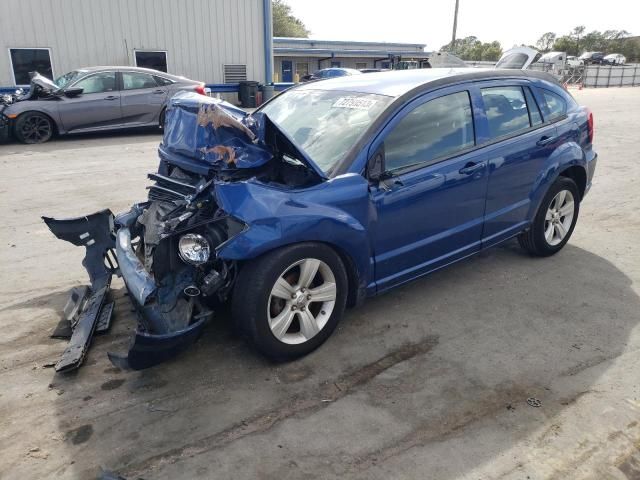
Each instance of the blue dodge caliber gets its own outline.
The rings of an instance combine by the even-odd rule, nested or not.
[[[137,332],[128,355],[109,355],[116,365],[139,369],[158,363],[193,341],[221,303],[230,301],[234,319],[258,349],[271,358],[292,358],[309,353],[330,337],[346,307],[515,237],[531,255],[546,256],[557,253],[569,241],[578,217],[580,202],[591,187],[597,156],[593,149],[593,116],[548,74],[517,70],[427,69],[376,73],[306,83],[282,93],[250,116],[221,101],[187,93],[175,96],[168,110],[158,172],[150,174],[149,199],[114,217],[109,210],[69,220],[44,219],[56,236],[87,248],[85,262],[91,281],[76,326],[104,320],[111,275],[121,274],[140,317]],[[61,370],[79,365],[76,353],[59,365]]]

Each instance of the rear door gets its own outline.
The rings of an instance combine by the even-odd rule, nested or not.
[[[167,98],[169,86],[165,85],[159,85],[154,76],[143,72],[127,71],[120,72],[121,78],[121,103],[123,124],[132,126],[139,125],[145,125],[158,123],[160,112]]]
[[[371,197],[377,216],[373,236],[377,289],[381,291],[478,251],[480,247],[487,181],[486,157],[475,149],[474,127],[469,90],[465,88],[455,87],[428,94],[408,104],[385,128],[369,149],[372,159],[383,153],[388,179],[371,186]]]
[[[61,97],[58,107],[62,124],[68,132],[83,130],[100,129],[107,128],[119,125],[121,121],[120,93],[117,87],[116,71],[106,71],[89,74],[67,88],[83,88],[83,93],[74,97]]]
[[[483,234],[483,246],[489,246],[512,236],[524,228],[530,219],[532,197],[536,183],[542,181],[540,177],[544,164],[559,142],[555,125],[544,121],[532,90],[526,81],[513,80],[508,83],[504,81],[484,82],[477,85],[480,91],[481,109],[485,113],[478,125],[478,140],[486,145],[483,150],[488,156],[489,176],[486,205],[486,215]]]

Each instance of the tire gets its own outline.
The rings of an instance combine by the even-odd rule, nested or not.
[[[162,130],[164,130],[165,120],[166,111],[166,107],[161,110],[159,117],[159,128]]]
[[[344,312],[347,298],[348,286],[347,274],[343,263],[335,251],[326,245],[317,243],[301,243],[279,249],[246,263],[239,273],[234,289],[232,303],[232,315],[245,336],[264,355],[276,361],[291,359],[306,355],[321,345],[332,334]],[[312,272],[317,264],[316,274],[307,281],[299,276],[304,272]],[[319,291],[319,285],[325,290]],[[333,294],[334,301],[329,300]]]
[[[561,250],[571,237],[577,221],[579,213],[580,196],[578,188],[572,179],[560,176],[551,186],[545,195],[539,207],[531,227],[519,235],[518,240],[521,246],[531,254],[535,256],[550,256]],[[573,208],[568,208],[571,201]]]
[[[38,112],[27,112],[20,115],[16,121],[14,127],[14,135],[21,143],[30,144],[35,144],[47,142],[52,137],[54,130],[54,125],[50,118],[45,114]]]

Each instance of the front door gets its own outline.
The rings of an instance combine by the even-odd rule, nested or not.
[[[63,97],[58,107],[61,121],[66,131],[70,132],[75,131],[108,128],[121,123],[120,92],[117,87],[116,76],[114,71],[95,73],[83,78],[68,88],[82,88],[84,92],[74,97]]]
[[[281,64],[282,78],[282,82],[289,83],[293,81],[292,62],[293,61],[287,60],[282,60]]]
[[[474,125],[469,92],[458,87],[427,95],[411,103],[393,119],[374,143],[370,152],[383,152],[387,179],[371,187],[371,197],[377,213],[374,236],[375,274],[378,292],[384,290],[480,250],[487,181],[486,156],[475,150]]]
[[[168,87],[159,85],[151,74],[140,72],[130,72],[124,71],[120,73],[122,78],[121,101],[123,124],[128,125],[142,125],[155,124],[159,122],[159,115],[167,97]]]

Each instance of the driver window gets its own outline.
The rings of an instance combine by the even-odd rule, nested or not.
[[[111,92],[116,90],[116,81],[115,72],[101,72],[84,78],[76,83],[73,88],[83,88],[83,94]]]
[[[386,170],[391,171],[418,164],[430,165],[445,157],[475,145],[473,122],[469,95],[467,91],[463,91],[431,100],[417,107],[403,118],[390,133],[384,141]]]

